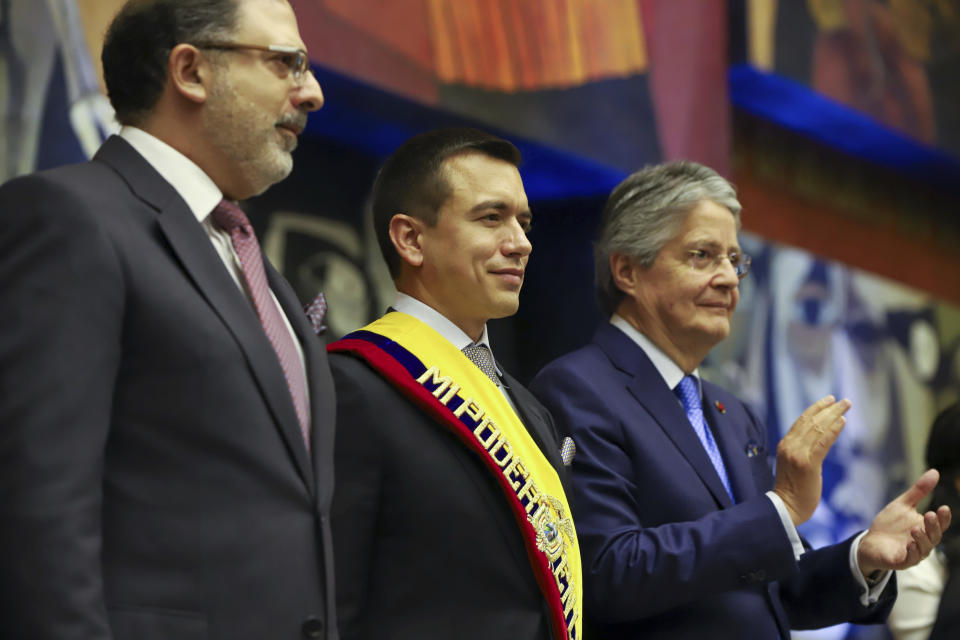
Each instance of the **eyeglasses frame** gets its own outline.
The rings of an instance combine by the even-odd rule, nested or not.
[[[230,51],[241,50],[250,50],[299,55],[302,62],[297,69],[291,68],[291,73],[295,82],[299,87],[304,82],[307,73],[311,73],[309,54],[303,49],[297,47],[285,45],[259,45],[224,42],[203,42],[201,43],[189,43],[199,49],[204,49]]]
[[[752,262],[752,258],[749,254],[742,252],[731,252],[738,253],[741,259],[737,264],[733,264],[729,254],[718,253],[714,260],[713,270],[716,271],[724,259],[730,261],[738,280],[743,280],[749,272]],[[686,252],[688,256],[692,257],[702,250],[698,249],[691,249]],[[698,270],[692,264],[690,265],[694,270]]]

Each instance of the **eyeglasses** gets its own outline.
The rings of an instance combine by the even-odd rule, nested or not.
[[[739,279],[743,279],[748,274],[752,260],[748,254],[732,251],[727,254],[705,249],[692,249],[687,252],[689,257],[689,263],[692,268],[697,271],[706,272],[710,270],[717,271],[725,258],[729,261]]]
[[[290,46],[280,45],[257,45],[230,43],[215,43],[199,43],[192,45],[198,48],[205,49],[230,51],[239,50],[253,50],[269,52],[280,54],[277,59],[287,70],[298,86],[302,85],[308,72],[310,72],[309,57],[305,50]]]

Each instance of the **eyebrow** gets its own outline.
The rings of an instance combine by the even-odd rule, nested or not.
[[[712,249],[723,249],[723,244],[715,240],[691,240],[687,245],[688,247],[699,246],[706,246]],[[737,244],[727,249],[728,252],[743,253],[742,249],[737,242]]]
[[[499,200],[487,200],[479,203],[470,209],[471,212],[478,212],[491,209],[499,211],[506,211],[510,209],[509,205],[505,201]],[[521,211],[516,214],[518,218],[524,219],[528,222],[532,222],[533,216],[532,211],[528,208]]]
[[[508,209],[508,205],[503,200],[486,200],[488,201],[483,201],[471,208],[471,211],[480,211],[488,209],[504,210]]]

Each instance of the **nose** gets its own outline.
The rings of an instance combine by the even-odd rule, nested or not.
[[[509,235],[502,248],[504,254],[509,255],[518,255],[522,257],[528,256],[532,251],[532,246],[523,227],[519,221],[515,218],[511,220],[508,229]]]
[[[724,256],[721,260],[713,279],[714,286],[737,287],[740,280],[732,263],[728,257]]]
[[[323,106],[324,100],[322,90],[312,71],[307,70],[304,75],[304,79],[302,85],[298,86],[293,89],[292,100],[293,104],[299,109],[305,111],[314,111],[318,110]]]

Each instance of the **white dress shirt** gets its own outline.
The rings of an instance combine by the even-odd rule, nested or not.
[[[647,337],[636,329],[624,318],[614,313],[610,320],[611,324],[622,331],[644,351],[668,387],[672,390],[678,385],[685,374],[679,366]],[[892,573],[888,571],[875,585],[869,586],[856,561],[860,541],[866,532],[862,532],[854,539],[849,556],[850,569],[854,577],[863,589],[860,600],[863,606],[868,606],[878,600]],[[765,495],[771,500],[779,516],[781,522],[793,548],[795,558],[799,560],[805,551],[801,538],[783,501],[774,491],[768,491]],[[695,378],[702,399],[702,385],[696,368],[691,375]],[[678,404],[682,405],[678,398]]]
[[[927,640],[936,621],[941,599],[948,576],[948,569],[946,557],[939,549],[935,549],[929,556],[916,565],[908,569],[898,571],[898,596],[888,619],[888,626],[896,640]]]

